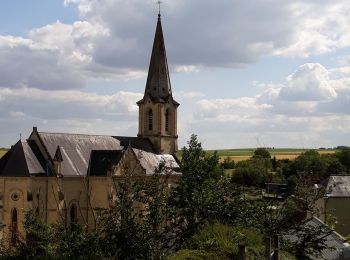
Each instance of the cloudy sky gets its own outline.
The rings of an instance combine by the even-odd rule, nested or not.
[[[191,133],[197,134],[206,148],[235,148],[263,146],[316,148],[350,144],[350,0],[178,0],[164,0],[162,6],[162,20],[174,97],[180,103],[178,125],[180,147],[185,144]],[[8,147],[19,139],[20,132],[25,139],[34,125],[41,131],[136,136],[138,109],[135,102],[141,98],[144,89],[158,11],[154,0],[5,0],[0,3],[0,146]]]

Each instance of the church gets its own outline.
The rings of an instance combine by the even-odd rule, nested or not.
[[[0,160],[0,222],[4,234],[23,234],[23,222],[26,210],[31,209],[48,223],[63,221],[68,224],[72,222],[76,222],[93,226],[95,220],[93,216],[95,208],[109,208],[113,199],[113,181],[118,181],[128,169],[133,169],[132,174],[143,177],[152,176],[161,163],[167,171],[169,186],[175,183],[181,175],[179,171],[179,162],[176,156],[177,147],[177,109],[179,105],[173,98],[160,15],[159,13],[144,95],[142,99],[137,102],[139,109],[139,123],[137,137],[92,135],[42,132],[35,126],[28,139],[18,141]]]

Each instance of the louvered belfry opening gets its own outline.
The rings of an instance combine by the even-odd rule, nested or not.
[[[153,112],[151,108],[148,112],[148,130],[151,131],[153,130]]]

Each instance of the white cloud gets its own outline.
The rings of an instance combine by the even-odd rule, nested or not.
[[[327,69],[318,63],[312,64],[308,63],[300,66],[296,72],[288,76],[283,83],[274,85],[256,82],[253,84],[266,87],[256,97],[243,97],[235,99],[203,99],[197,102],[197,109],[189,120],[187,132],[199,133],[210,147],[217,147],[213,140],[230,138],[236,145],[255,146],[256,136],[266,141],[268,146],[280,146],[287,145],[312,147],[329,146],[347,143],[350,137],[350,84],[339,86],[342,76],[347,78],[347,69],[341,68]],[[294,143],[293,138],[299,138],[300,142]],[[249,136],[250,139],[242,140],[242,136]],[[212,137],[214,132],[218,138]]]
[[[330,83],[329,72],[321,64],[315,63],[308,63],[299,67],[299,69],[287,78],[287,85],[280,89],[279,95],[281,99],[292,101],[301,101],[324,100],[336,98],[337,94],[333,87],[332,87]]]
[[[0,88],[0,109],[1,113],[6,115],[7,111],[12,115],[19,115],[17,111],[26,111],[26,116],[40,118],[48,120],[55,119],[66,119],[64,120],[84,118],[89,119],[95,118],[96,119],[116,120],[120,119],[125,121],[134,120],[138,110],[136,102],[142,98],[142,93],[137,93],[120,91],[111,95],[100,95],[93,93],[87,93],[79,91],[52,91],[29,88],[12,89],[8,88]]]
[[[20,88],[16,89],[8,88],[0,88],[0,129],[2,140],[2,145],[9,146],[21,131],[24,136],[28,135],[33,125],[38,126],[42,131],[96,134],[127,135],[135,136],[137,132],[137,123],[138,109],[136,102],[144,96],[140,93],[120,91],[110,95],[102,95],[74,90],[45,90],[30,88]]]

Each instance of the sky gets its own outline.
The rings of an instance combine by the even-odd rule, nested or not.
[[[350,144],[350,2],[346,0],[190,0],[164,0],[161,6],[162,22],[174,98],[181,104],[178,110],[178,124],[179,146],[184,146],[191,134],[197,134],[205,149],[273,147],[318,148]],[[21,138],[27,138],[34,126],[38,126],[38,131],[137,136],[138,108],[136,103],[143,95],[157,18],[158,8],[155,0],[5,0],[0,2],[0,147],[9,147]]]

